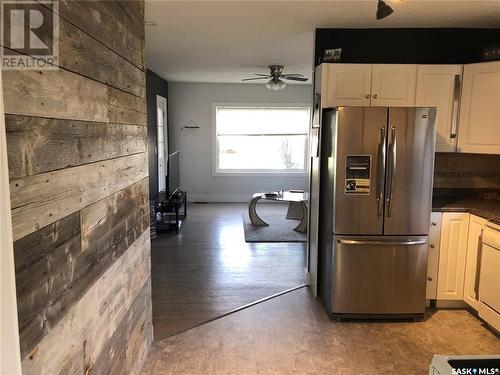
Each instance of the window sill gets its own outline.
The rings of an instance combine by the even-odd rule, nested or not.
[[[275,178],[279,177],[286,178],[303,178],[308,176],[307,171],[295,172],[230,172],[232,171],[225,172],[221,171],[217,171],[212,173],[212,177],[259,177],[263,178],[270,177]]]

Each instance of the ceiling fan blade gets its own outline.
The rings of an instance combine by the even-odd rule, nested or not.
[[[263,79],[269,79],[269,77],[265,76],[267,77],[262,77],[250,78],[242,79],[242,81],[260,80]]]
[[[287,80],[298,81],[305,82],[309,80],[307,77],[298,77],[290,76],[284,77],[284,76],[280,78]]]
[[[271,78],[272,76],[268,74],[264,74],[254,73],[255,75],[260,76]]]
[[[293,74],[284,74],[281,76],[285,78],[292,77],[306,77],[302,74],[295,73]]]

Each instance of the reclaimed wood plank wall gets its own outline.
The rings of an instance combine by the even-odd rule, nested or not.
[[[3,75],[17,292],[23,371],[27,374],[134,374],[139,372],[152,342],[147,142],[144,51],[144,0],[102,1],[60,0],[59,4],[60,40],[59,71],[4,71]],[[46,5],[45,12],[52,12],[51,6]]]

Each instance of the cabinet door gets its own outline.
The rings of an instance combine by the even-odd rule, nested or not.
[[[460,100],[460,89],[462,69],[462,65],[419,65],[417,74],[416,107],[437,107],[437,115],[436,152],[450,152],[455,151],[459,100]]]
[[[467,245],[469,217],[469,213],[443,213],[442,218],[442,227],[439,254],[438,287],[437,299],[442,300],[463,300],[463,293]]]
[[[489,222],[485,224],[483,231],[483,247],[481,250],[481,256],[479,290],[479,304],[478,308],[479,316],[487,322],[491,326],[497,330],[500,330],[500,294],[498,291],[500,284],[500,226]]]
[[[340,106],[370,106],[371,64],[329,64],[327,101],[326,105],[329,107]]]
[[[431,215],[431,224],[429,234],[429,246],[428,253],[427,274],[426,295],[426,299],[437,299],[438,266],[439,262],[439,252],[441,228],[441,218],[442,214],[438,212],[432,212]]]
[[[500,154],[500,61],[486,63],[470,64],[464,66],[463,84],[458,141],[458,151],[462,152]]]
[[[411,107],[415,106],[416,85],[417,69],[417,65],[405,64],[374,64],[372,68],[371,106],[390,106]]]
[[[478,265],[478,257],[480,253],[479,250],[482,244],[482,234],[483,226],[486,220],[474,215],[470,215],[467,248],[466,263],[463,300],[473,308],[477,310],[478,308],[478,277],[479,270],[477,269]]]

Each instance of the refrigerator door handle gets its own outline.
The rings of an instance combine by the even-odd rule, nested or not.
[[[395,180],[396,168],[396,151],[397,153],[396,144],[396,128],[391,126],[391,142],[389,146],[389,154],[391,159],[390,166],[390,171],[389,175],[390,181],[389,186],[389,190],[387,193],[386,200],[388,207],[387,206],[388,211],[387,216],[391,218],[392,212],[393,201],[394,191]]]
[[[361,240],[341,239],[336,240],[339,244],[352,245],[374,245],[378,246],[378,245],[382,246],[395,245],[399,246],[418,245],[423,245],[427,243],[427,239],[412,240],[400,241],[379,241]]]
[[[378,216],[382,216],[384,203],[384,193],[383,189],[384,183],[384,177],[386,153],[386,132],[385,127],[381,127],[380,132],[380,141],[378,149],[378,154],[377,177],[377,192],[376,190],[378,208],[377,213]]]

